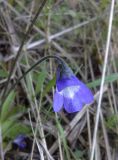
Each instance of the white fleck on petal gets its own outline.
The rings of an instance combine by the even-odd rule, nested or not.
[[[81,86],[69,86],[71,87],[67,87],[60,92],[59,93],[65,97],[73,99],[73,98],[76,93],[77,91],[78,93],[78,91],[80,87]]]

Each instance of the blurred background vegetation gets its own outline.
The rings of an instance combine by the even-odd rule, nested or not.
[[[98,101],[101,78],[104,60],[106,42],[107,38],[109,14],[110,14],[111,0],[48,0],[41,10],[40,7],[43,1],[39,0],[0,0],[0,78],[1,100],[2,105],[0,109],[0,149],[1,159],[11,160],[23,160],[27,159],[40,160],[89,160],[92,143],[96,112],[96,109]],[[118,154],[118,97],[118,40],[118,3],[116,0],[115,7],[109,55],[105,83],[104,91],[101,109],[101,113],[97,137],[95,156],[95,160],[117,160]],[[2,97],[7,81],[8,76],[14,64],[14,69],[10,78],[10,82],[7,88],[6,95],[10,87],[16,83],[18,78],[38,60],[47,55],[56,55],[61,57],[66,61],[78,78],[87,84],[91,89],[95,96],[95,103],[89,106],[85,106],[81,112],[72,114],[68,114],[64,110],[56,114],[53,112],[52,105],[55,83],[56,62],[52,59],[45,62],[35,68],[23,79],[14,88],[6,98]],[[23,149],[19,149],[19,147],[13,145],[13,140],[19,135],[24,135],[28,138],[23,141],[27,146]],[[16,62],[15,59],[16,55],[22,43],[23,44],[22,49],[19,53],[19,57]],[[33,20],[39,8],[41,12],[34,22]]]

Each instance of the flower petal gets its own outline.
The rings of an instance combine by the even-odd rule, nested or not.
[[[82,105],[83,105],[80,98],[79,99],[78,94],[74,94],[76,95],[72,98],[64,97],[64,106],[65,110],[69,113],[71,113],[79,111],[82,109]]]
[[[63,105],[63,95],[62,95],[58,93],[60,92],[56,91],[53,98],[53,106],[54,112],[59,112],[61,109]]]
[[[75,86],[79,85],[79,81],[76,76],[72,75],[74,76],[71,76],[66,78],[60,79],[62,80],[57,80],[56,84],[58,91],[60,91],[67,87],[71,86]]]
[[[93,102],[94,100],[94,99],[93,95],[91,91],[84,83],[80,82],[79,81],[80,85],[80,88],[78,92],[78,96],[84,104],[89,104]]]

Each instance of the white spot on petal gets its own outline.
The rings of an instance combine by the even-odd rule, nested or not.
[[[78,93],[78,91],[80,87],[81,86],[69,86],[71,87],[67,87],[60,92],[59,93],[65,97],[73,99],[73,98],[76,93],[77,91]]]

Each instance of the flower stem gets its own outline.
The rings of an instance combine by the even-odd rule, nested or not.
[[[1,107],[0,108],[2,108],[2,106],[4,103],[6,98],[9,94],[21,80],[33,69],[38,65],[44,61],[50,58],[53,58],[58,60],[58,62],[60,62],[62,64],[66,64],[64,60],[61,58],[57,56],[51,55],[49,56],[43,57],[43,58],[39,60],[33,65],[31,66],[33,67],[31,67],[25,72],[23,74],[16,82],[15,84],[11,86],[11,87],[6,94],[2,101],[1,106],[0,104]]]

